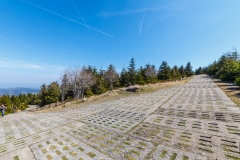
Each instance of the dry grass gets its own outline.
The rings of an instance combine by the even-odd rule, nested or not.
[[[125,97],[134,97],[138,96],[142,94],[146,94],[154,92],[159,90],[162,89],[170,88],[176,85],[183,85],[187,83],[192,77],[189,77],[184,80],[180,81],[176,81],[168,82],[161,83],[151,84],[140,86],[140,92],[134,93],[129,92],[125,92],[115,91],[108,94],[105,93],[105,94],[93,96],[89,98],[88,99],[88,100],[83,102],[80,100],[77,101],[66,107],[58,106],[58,107],[41,110],[35,112],[41,113],[52,112],[61,111],[77,108],[85,107],[86,105],[104,103],[102,102],[107,102],[111,101],[118,100]]]
[[[240,107],[240,91],[239,87],[235,85],[236,84],[232,82],[228,83],[230,82],[225,82],[221,81],[218,79],[212,79],[215,83],[216,85],[217,83],[218,87],[220,87],[231,100],[239,107]]]

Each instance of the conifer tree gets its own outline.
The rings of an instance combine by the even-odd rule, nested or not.
[[[19,106],[21,106],[21,102],[18,96],[16,96],[12,95],[11,98],[11,102],[13,106],[21,107]]]
[[[186,76],[183,65],[182,64],[179,68],[179,72],[181,76],[181,78],[187,77]]]
[[[184,71],[185,71],[186,76],[189,77],[193,75],[194,73],[192,69],[192,67],[190,61],[189,61],[186,66]]]
[[[129,79],[128,80],[130,81],[128,81],[130,85],[134,85],[136,81],[136,72],[135,63],[135,59],[132,57],[130,61],[130,66],[129,64],[128,71]]]
[[[129,75],[126,69],[124,68],[123,68],[120,74],[120,85],[124,87],[128,84],[129,80]]]
[[[171,71],[172,79],[175,80],[181,77],[180,73],[179,72],[178,67],[175,65],[172,69]]]
[[[104,76],[104,70],[101,68],[100,68],[95,75],[96,82],[91,88],[93,93],[95,94],[99,94],[103,93],[107,91],[107,84],[105,83]]]
[[[45,99],[46,103],[46,104],[55,103],[59,101],[60,97],[60,87],[58,83],[57,82],[54,82],[50,83],[47,87],[47,92],[44,99]]]
[[[46,98],[47,92],[47,88],[46,84],[44,84],[40,87],[39,96],[40,104],[38,105],[43,106],[47,104]]]
[[[146,83],[144,79],[144,70],[141,66],[137,73],[136,82],[137,84],[144,85]]]
[[[171,79],[171,69],[168,65],[166,61],[163,61],[159,68],[158,73],[158,79],[161,80],[167,80]]]
[[[195,74],[197,75],[205,73],[204,72],[202,68],[203,67],[199,67],[199,68],[195,70]]]

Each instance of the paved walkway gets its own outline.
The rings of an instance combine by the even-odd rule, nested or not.
[[[8,115],[0,119],[0,159],[7,160],[30,160],[34,159],[41,160],[61,159],[66,160],[77,160],[118,159],[125,160],[150,159],[154,160],[165,159],[178,160],[182,159],[187,160],[200,159],[198,160],[211,159],[240,159],[240,109],[213,83],[211,79],[206,76],[196,76],[184,85],[178,85],[168,89],[163,89],[150,94],[144,94],[137,97],[129,97],[114,101],[103,103],[96,105],[89,105],[83,108],[69,110],[64,112],[46,113],[21,113]]]

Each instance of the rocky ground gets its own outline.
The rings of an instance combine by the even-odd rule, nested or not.
[[[231,159],[236,160],[240,159],[240,109],[208,76],[195,76],[187,84],[177,84],[168,88],[165,87],[153,92],[131,96],[126,96],[106,101],[81,105],[63,110],[56,110],[53,112],[46,112],[20,113],[13,115],[8,115],[0,120],[0,159],[7,160],[30,160],[34,159],[41,160],[59,159],[66,160],[89,160],[106,159],[134,160],[141,159],[160,160],[158,159],[170,160],[219,159]]]

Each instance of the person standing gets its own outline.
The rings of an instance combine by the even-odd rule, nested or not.
[[[6,107],[2,104],[1,108],[2,112],[1,110],[2,114],[2,117],[4,117],[4,114],[7,107]]]
[[[0,107],[0,111],[2,114],[2,104]]]

